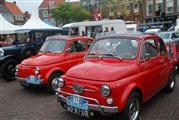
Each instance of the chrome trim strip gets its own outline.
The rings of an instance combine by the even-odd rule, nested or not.
[[[95,90],[85,89],[83,90],[86,92],[95,92],[93,93],[97,92]],[[73,87],[71,86],[66,86],[69,88],[73,89]]]
[[[118,112],[118,107],[116,106],[117,107],[104,106],[99,104],[98,100],[97,100],[93,98],[86,97],[75,94],[73,94],[61,91],[62,90],[58,90],[58,92],[56,92],[56,94],[60,99],[60,101],[56,100],[59,102],[61,101],[66,103],[67,98],[62,95],[58,94],[60,93],[68,95],[71,95],[83,98],[89,100],[95,101],[97,104],[89,104],[89,109],[97,111],[99,111],[103,114],[108,113],[118,113],[119,111]]]

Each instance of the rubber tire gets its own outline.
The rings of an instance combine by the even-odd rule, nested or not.
[[[176,75],[175,71],[172,71],[168,79],[169,79],[168,82],[167,86],[164,88],[165,92],[169,93],[173,92],[176,84]],[[171,81],[174,81],[174,86],[172,88],[171,85]]]
[[[15,80],[15,72],[14,73],[14,75],[11,75],[8,71],[7,69],[9,65],[14,65],[14,70],[16,69],[15,68],[18,63],[18,61],[14,59],[9,59],[11,60],[8,60],[2,64],[1,69],[2,76],[5,80],[10,81]]]
[[[51,75],[46,87],[46,88],[48,92],[48,93],[53,94],[55,94],[55,92],[52,88],[51,86],[52,82],[53,79],[57,77],[59,77],[63,74],[59,72],[56,72]]]
[[[128,114],[129,110],[130,102],[131,102],[133,98],[137,98],[139,101],[140,106],[139,104],[140,108],[139,109],[139,114],[136,120],[140,120],[141,108],[141,104],[142,106],[141,100],[142,100],[140,95],[136,92],[132,92],[129,97],[125,106],[122,112],[120,114],[119,112],[118,119],[119,120],[129,120],[129,115],[128,117],[129,112]]]

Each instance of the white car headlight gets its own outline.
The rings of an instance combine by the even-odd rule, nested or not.
[[[111,91],[110,87],[106,85],[103,85],[101,88],[101,94],[106,97],[110,95]]]
[[[18,64],[15,68],[15,71],[18,72],[19,70]]]
[[[1,47],[0,50],[0,56],[4,56],[4,51]]]
[[[53,79],[52,83],[52,87],[55,92],[58,88],[63,88],[64,87],[64,83],[65,83],[63,78],[57,78]]]
[[[34,70],[35,75],[36,74],[39,74],[40,70],[37,66]]]

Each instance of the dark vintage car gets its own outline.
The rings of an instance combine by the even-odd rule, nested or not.
[[[1,47],[0,50],[0,72],[3,78],[7,80],[7,81],[14,80],[15,78],[15,66],[20,63],[24,59],[34,55],[37,54],[42,45],[45,38],[46,37],[50,35],[57,34],[65,34],[64,31],[60,30],[26,30],[24,31],[18,31],[18,34],[20,34],[20,32],[23,32],[28,33],[29,37],[31,40],[27,42],[28,41],[21,41],[23,40],[15,41],[12,45]],[[35,37],[36,33],[43,35],[43,39],[40,41]]]

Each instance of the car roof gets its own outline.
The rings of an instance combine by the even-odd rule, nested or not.
[[[161,29],[149,29],[144,32],[146,33],[156,33],[161,32]]]
[[[165,32],[160,32],[163,33],[178,33],[175,31],[163,31]]]
[[[141,40],[148,37],[160,37],[156,34],[147,34],[139,32],[135,32],[127,31],[128,32],[120,33],[106,34],[100,36],[100,35],[97,36],[97,40],[109,38],[115,38],[119,37],[124,38],[130,38],[137,39]]]
[[[49,36],[45,39],[48,40],[53,40],[51,39],[55,40],[53,39],[58,40],[66,40],[77,39],[84,38],[89,39],[93,39],[91,37],[85,36],[72,36],[58,35],[52,35],[54,36]]]

